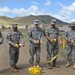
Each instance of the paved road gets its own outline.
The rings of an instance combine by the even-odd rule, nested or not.
[[[21,68],[18,73],[14,73],[10,72],[9,59],[9,54],[8,45],[6,39],[6,37],[8,30],[5,30],[2,32],[4,37],[4,42],[0,47],[0,75],[30,75],[28,71],[28,69],[30,66],[29,61],[28,63],[29,57],[29,55],[28,55],[26,50],[28,50],[28,40],[26,40],[26,47],[20,49],[20,54],[19,59],[18,66],[21,67]],[[60,56],[58,59],[58,63],[62,66],[59,68],[54,68],[51,70],[50,70],[45,67],[46,63],[46,51],[44,47],[42,47],[41,58],[41,65],[46,72],[47,73],[42,73],[42,75],[75,75],[75,70],[72,69],[72,65],[70,68],[65,68],[66,61],[64,57]]]

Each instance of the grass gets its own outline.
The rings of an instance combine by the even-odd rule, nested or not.
[[[6,29],[0,29],[1,32]]]

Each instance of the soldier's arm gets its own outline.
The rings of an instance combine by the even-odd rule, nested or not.
[[[8,33],[7,38],[6,38],[8,43],[10,44],[8,45],[14,45],[14,44],[11,40],[11,35],[10,34],[12,33]]]
[[[41,28],[41,39],[39,40],[44,41],[44,34]]]
[[[28,37],[29,41],[34,42],[34,39],[32,37],[32,32],[31,28],[28,32]]]
[[[25,41],[23,37],[23,35],[20,31],[20,42],[21,44],[25,44]]]
[[[58,28],[58,40],[61,41],[62,41],[62,37],[60,33],[60,30]]]
[[[4,43],[3,42],[3,36],[1,32],[0,33],[0,44]]]
[[[45,33],[47,40],[51,41],[49,40],[51,40],[49,36],[49,34],[48,27],[45,32]]]

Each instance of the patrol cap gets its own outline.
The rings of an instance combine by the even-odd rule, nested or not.
[[[16,23],[14,23],[13,22],[12,27],[18,27]]]
[[[56,24],[56,19],[52,19],[51,22],[51,24]]]
[[[39,24],[39,20],[34,20],[34,24]]]

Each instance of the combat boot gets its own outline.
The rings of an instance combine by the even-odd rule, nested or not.
[[[15,69],[21,69],[16,65],[15,65]]]
[[[60,68],[60,66],[56,64],[53,64],[53,67]]]
[[[17,73],[18,72],[17,68],[16,70],[14,66],[11,66],[11,72]]]
[[[72,64],[71,63],[69,60],[66,65],[66,67],[68,67]]]
[[[75,63],[74,61],[73,69],[75,69]]]
[[[47,63],[46,66],[48,69],[52,69],[51,64],[49,63]]]
[[[53,67],[60,68],[60,66],[56,64],[56,58],[53,62]]]

